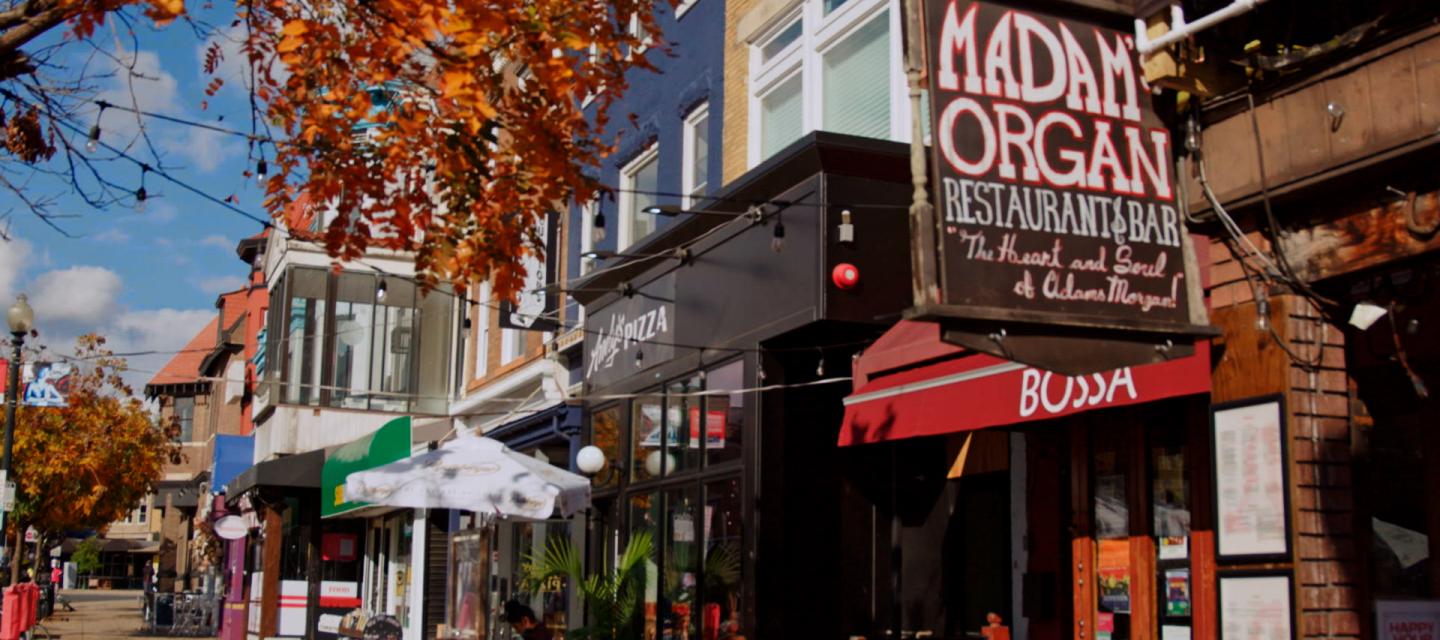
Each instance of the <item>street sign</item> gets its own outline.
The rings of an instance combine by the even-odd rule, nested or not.
[[[14,482],[8,481],[8,472],[0,470],[0,486],[3,486],[3,490],[0,490],[0,511],[9,512],[13,510],[16,491],[16,486]]]

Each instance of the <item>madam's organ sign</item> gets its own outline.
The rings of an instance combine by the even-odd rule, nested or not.
[[[1175,198],[1170,135],[1152,111],[1131,36],[1091,25],[983,2],[927,0],[926,24],[936,176],[937,222],[939,227],[941,292],[946,306],[1023,312],[1073,321],[1111,323],[1118,319],[1189,325],[1183,246],[1184,231]]]

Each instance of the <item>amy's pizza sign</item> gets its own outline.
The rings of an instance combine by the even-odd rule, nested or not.
[[[1170,135],[1152,111],[1131,36],[1124,33],[986,2],[928,0],[925,16],[934,139],[940,287],[944,305],[992,316],[1016,311],[1061,322],[1111,322],[1120,319],[1189,326],[1183,226],[1176,200]]]

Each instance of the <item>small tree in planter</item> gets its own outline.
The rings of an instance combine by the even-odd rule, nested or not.
[[[586,576],[584,572],[583,555],[569,539],[559,536],[550,538],[543,553],[538,556],[526,556],[526,590],[532,590],[546,580],[557,576],[565,578],[577,587],[589,613],[590,623],[573,631],[573,637],[583,640],[630,640],[641,637],[637,629],[638,611],[645,585],[645,561],[651,557],[653,549],[652,535],[645,531],[637,531],[632,534],[615,567],[609,571]]]
[[[103,567],[100,556],[101,544],[97,536],[92,536],[79,543],[71,558],[76,565],[77,573],[81,576],[90,576]],[[85,581],[79,581],[82,586]]]

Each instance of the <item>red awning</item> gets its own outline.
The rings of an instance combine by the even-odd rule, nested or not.
[[[1100,408],[1123,406],[1194,394],[1210,392],[1209,342],[1198,341],[1194,355],[1163,362],[1074,377],[1057,374],[941,342],[938,324],[903,320],[882,337],[855,362],[855,391],[845,399],[845,417],[838,444],[844,446],[951,433],[1058,417]]]

